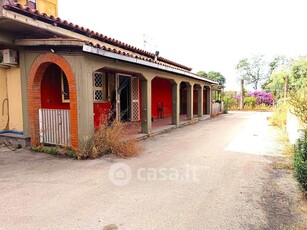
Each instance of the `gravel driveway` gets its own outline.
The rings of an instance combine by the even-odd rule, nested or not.
[[[129,159],[120,159],[110,156],[96,160],[80,161],[56,158],[48,155],[21,150],[13,152],[0,147],[0,229],[147,229],[302,229],[307,225],[306,203],[290,171],[276,166],[276,162],[283,162],[284,158],[281,154],[282,145],[277,140],[279,130],[268,125],[266,118],[269,113],[234,112],[207,120],[142,141],[143,153],[137,157]]]

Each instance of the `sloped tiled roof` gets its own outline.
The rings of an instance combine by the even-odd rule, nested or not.
[[[105,46],[99,44],[95,44],[88,42],[89,45],[119,54],[132,57],[166,66],[170,66],[176,69],[180,69],[189,72],[193,69],[186,66],[172,61],[162,57],[157,57],[157,61],[155,61],[155,54],[146,51],[135,47],[104,35],[94,31],[61,19],[58,17],[50,16],[44,13],[40,13],[38,10],[34,10],[28,7],[24,7],[17,3],[13,3],[9,2],[9,3],[3,6],[4,9],[18,13],[55,26],[83,35],[114,46],[120,49],[116,49]]]

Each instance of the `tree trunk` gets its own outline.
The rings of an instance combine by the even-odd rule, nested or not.
[[[286,99],[288,95],[289,87],[289,76],[286,76],[285,82],[284,93],[284,98]]]
[[[243,109],[244,107],[244,81],[245,80],[241,79],[241,90],[240,105],[240,109]]]

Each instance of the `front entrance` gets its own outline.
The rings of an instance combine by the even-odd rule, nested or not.
[[[117,119],[124,122],[137,121],[141,120],[140,119],[140,85],[140,81],[138,77],[130,76],[132,75],[117,74],[116,79],[117,98],[116,99],[117,103],[115,104],[117,105],[116,112],[118,114]]]
[[[119,83],[118,92],[120,100],[120,110],[119,108],[120,116],[120,120],[123,121],[131,121],[131,81],[130,77],[119,75]]]
[[[101,118],[106,118],[110,121],[116,120],[125,122],[136,121],[140,121],[140,97],[139,78],[131,75],[105,71],[101,69],[93,73],[93,84],[94,106],[94,125],[95,129],[98,129],[101,122],[105,120]]]

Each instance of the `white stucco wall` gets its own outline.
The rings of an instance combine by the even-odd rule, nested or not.
[[[286,131],[288,135],[289,141],[291,144],[295,144],[298,138],[299,139],[302,135],[303,134],[300,130],[304,127],[303,126],[302,122],[300,122],[298,117],[297,117],[292,113],[289,111],[288,110],[287,117],[287,122]]]

